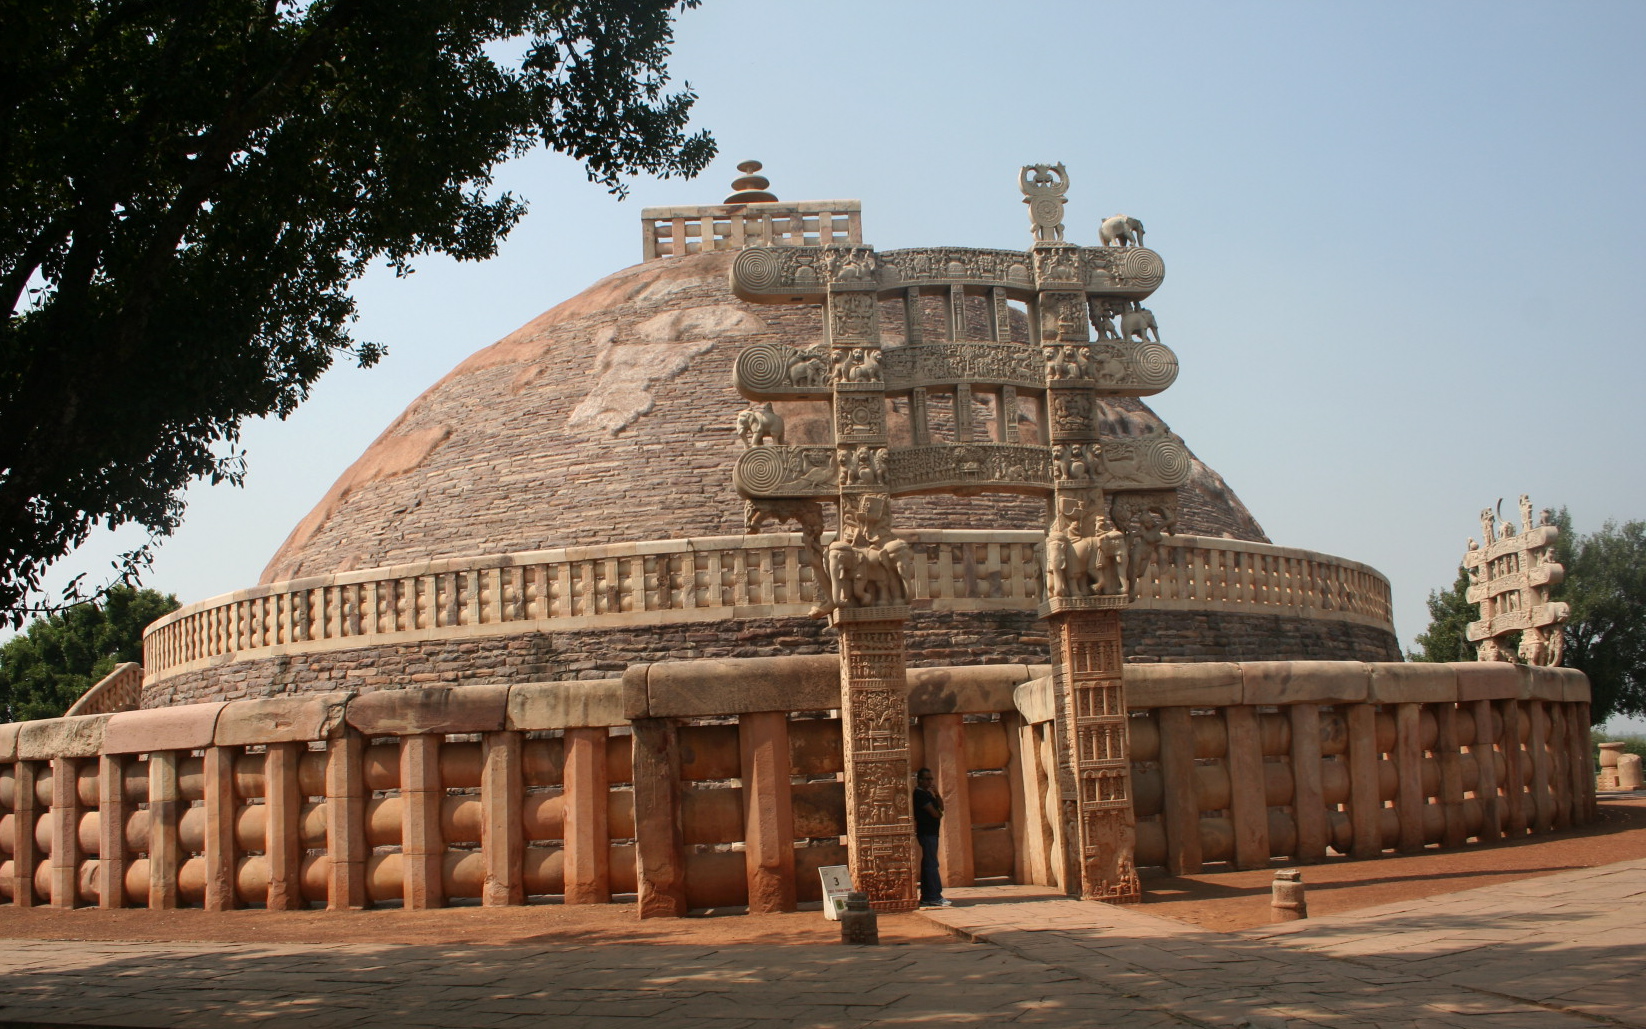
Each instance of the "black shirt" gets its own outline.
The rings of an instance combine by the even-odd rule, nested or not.
[[[916,786],[913,793],[914,814],[916,835],[931,836],[940,834],[941,810],[937,806],[937,797],[931,792]],[[940,811],[937,815],[931,814],[927,807]]]

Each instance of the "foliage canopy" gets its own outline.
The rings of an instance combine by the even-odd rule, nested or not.
[[[197,478],[238,483],[245,472],[238,431],[245,418],[289,414],[338,355],[371,365],[382,351],[349,335],[355,307],[346,287],[379,258],[403,274],[420,254],[486,259],[526,210],[520,198],[491,189],[494,165],[541,144],[582,161],[590,178],[620,193],[625,175],[695,175],[714,154],[711,138],[685,130],[694,94],[665,90],[676,0],[42,0],[3,7],[0,35],[10,41],[0,80],[0,343],[0,614],[20,626],[45,568],[85,540],[94,526],[137,523],[158,537],[177,527],[183,487]],[[143,562],[146,548],[129,556],[128,572]]]
[[[96,603],[83,603],[31,623],[25,632],[0,645],[0,720],[13,721],[60,716],[82,694],[121,663],[142,660],[142,633],[149,623],[180,606],[176,597],[148,589],[114,586]]]

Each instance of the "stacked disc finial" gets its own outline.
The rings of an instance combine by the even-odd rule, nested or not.
[[[745,174],[732,182],[733,193],[725,199],[724,204],[772,203],[777,201],[777,197],[768,191],[769,179],[757,174],[763,166],[761,162],[754,160],[747,160],[737,165],[738,170]]]

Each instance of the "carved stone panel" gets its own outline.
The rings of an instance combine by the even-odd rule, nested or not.
[[[733,484],[743,496],[752,498],[819,497],[834,495],[838,489],[839,472],[835,448],[822,446],[765,446],[744,450],[733,470]]]
[[[831,394],[831,359],[822,347],[796,348],[783,344],[763,343],[747,346],[739,353],[734,369],[734,385],[744,397],[763,400],[825,398]]]
[[[963,382],[996,385],[1005,384],[1032,389],[1042,388],[1045,380],[1044,370],[1032,349],[1020,345],[976,342],[956,343],[937,342],[895,348],[884,352],[887,392],[898,393],[921,387],[951,385]]]
[[[975,443],[896,448],[891,451],[891,484],[895,493],[948,492],[958,490],[1029,491],[1044,492],[1052,484],[1047,448],[1027,445]]]
[[[1480,618],[1467,626],[1466,637],[1477,644],[1477,659],[1484,661],[1521,661],[1528,664],[1554,666],[1563,660],[1564,636],[1562,625],[1571,616],[1568,604],[1549,600],[1552,588],[1564,579],[1564,567],[1552,559],[1559,530],[1546,510],[1538,525],[1532,526],[1532,506],[1528,495],[1520,496],[1521,526],[1506,522],[1499,528],[1491,508],[1482,511],[1483,546],[1471,539],[1463,563],[1470,578],[1466,599],[1478,605]],[[1510,637],[1519,632],[1518,644]]]
[[[1175,353],[1161,343],[1114,340],[1085,343],[1043,344],[1042,351],[1045,377],[1049,384],[1090,389],[1101,394],[1143,396],[1163,391],[1175,381],[1179,368]]]
[[[951,247],[935,247],[887,251],[879,255],[879,289],[886,290],[960,283],[968,285],[1010,287],[1025,291],[1033,287],[1030,260],[1024,252]]]
[[[1154,433],[1141,436],[1107,436],[1102,438],[1098,461],[1100,481],[1107,490],[1153,490],[1174,488],[1186,482],[1192,470],[1192,457],[1180,439],[1169,433]]]

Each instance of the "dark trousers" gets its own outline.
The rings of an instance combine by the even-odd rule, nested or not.
[[[936,902],[942,899],[943,888],[940,873],[938,857],[939,836],[934,834],[917,836],[921,851],[920,886],[920,899],[922,903]]]

